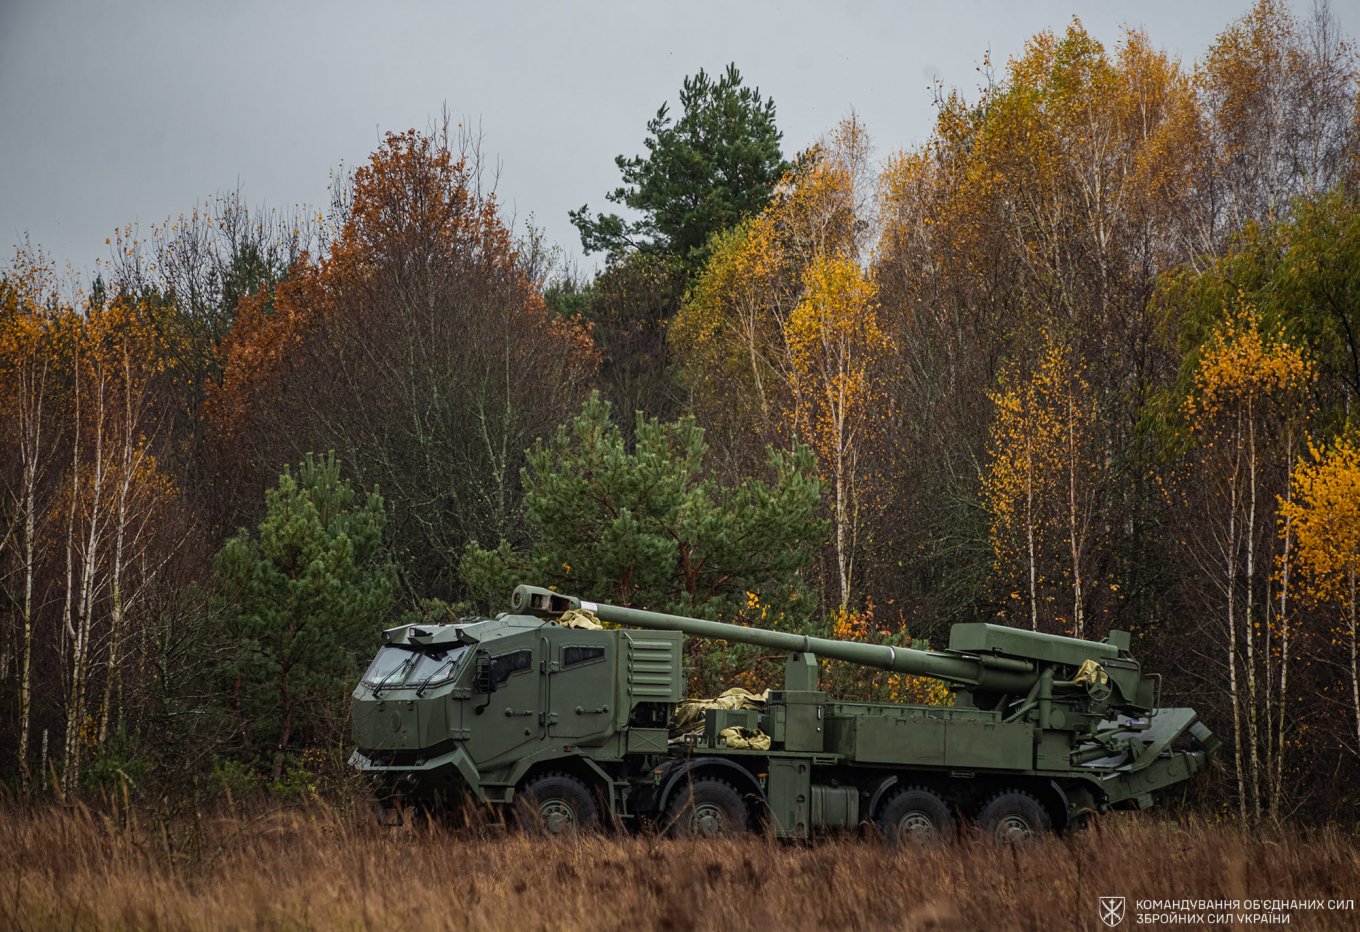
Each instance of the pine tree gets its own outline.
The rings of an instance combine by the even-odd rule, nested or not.
[[[341,476],[334,453],[318,458],[308,455],[295,472],[286,467],[274,489],[266,491],[266,514],[255,533],[242,531],[224,546],[215,563],[215,584],[224,606],[229,637],[240,646],[234,665],[236,704],[243,738],[250,738],[249,721],[256,740],[268,739],[273,748],[272,777],[281,779],[285,758],[296,737],[334,714],[357,670],[358,656],[371,648],[393,603],[395,570],[382,541],[386,521],[383,500],[375,489],[362,499]]]
[[[535,582],[584,596],[665,611],[736,618],[754,599],[811,606],[801,578],[813,564],[826,525],[816,516],[821,487],[810,452],[803,448],[769,454],[766,475],[727,485],[706,476],[704,431],[689,417],[666,423],[639,416],[631,443],[611,420],[609,406],[595,395],[576,418],[548,442],[539,441],[529,452],[524,478],[526,515],[533,545],[518,554],[504,542],[496,551],[470,545],[459,568],[462,579],[486,606],[503,605],[515,582]]]
[[[758,88],[747,88],[734,63],[715,81],[703,70],[685,79],[680,95],[682,114],[674,121],[666,102],[647,125],[646,156],[616,157],[624,184],[606,196],[609,200],[643,214],[643,219],[632,223],[614,214],[589,215],[587,205],[570,213],[587,252],[606,252],[613,260],[634,249],[667,252],[693,270],[706,260],[708,238],[762,209],[786,166],[780,148],[782,133],[776,128],[773,98],[762,99]]]

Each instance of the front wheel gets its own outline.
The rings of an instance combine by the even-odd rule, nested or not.
[[[588,786],[577,777],[561,773],[549,773],[531,779],[515,797],[515,821],[526,831],[532,834],[560,837],[595,831],[599,826],[599,807]]]
[[[725,781],[715,778],[699,778],[679,788],[667,808],[670,833],[675,837],[701,838],[708,837],[733,837],[747,833],[750,826],[750,813],[740,793]]]

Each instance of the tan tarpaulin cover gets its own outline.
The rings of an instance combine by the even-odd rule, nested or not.
[[[771,746],[771,737],[756,729],[750,729],[737,726],[733,726],[720,731],[720,737],[729,748],[740,749],[769,750]]]
[[[1087,659],[1081,666],[1073,680],[1074,684],[1087,685],[1103,685],[1107,683],[1109,678],[1107,672],[1094,659]]]
[[[591,630],[602,630],[602,626],[593,614],[584,610],[572,610],[562,614],[558,620],[559,624],[564,627]]]
[[[760,694],[755,694],[743,688],[737,687],[725,691],[718,698],[685,700],[677,705],[671,725],[671,735],[677,735],[702,729],[705,711],[709,709],[743,709],[764,710],[768,697],[768,689]]]

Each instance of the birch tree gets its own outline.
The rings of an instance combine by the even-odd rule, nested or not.
[[[868,461],[874,430],[881,424],[886,402],[883,371],[892,345],[878,324],[875,288],[855,263],[843,257],[818,257],[805,272],[803,296],[788,320],[785,336],[791,356],[795,405],[790,413],[799,436],[807,437],[818,454],[832,493],[832,519],[840,610],[844,612],[851,602],[865,501],[872,492],[863,481],[871,468]]]
[[[1261,670],[1268,657],[1261,595],[1271,568],[1261,553],[1263,532],[1274,527],[1272,484],[1289,473],[1280,460],[1292,452],[1273,441],[1281,432],[1276,430],[1314,377],[1313,363],[1280,332],[1263,331],[1257,311],[1251,304],[1232,307],[1201,350],[1193,375],[1193,388],[1183,404],[1186,418],[1200,445],[1198,469],[1205,484],[1207,509],[1213,518],[1196,552],[1204,572],[1215,582],[1234,734],[1234,755],[1239,791],[1239,814],[1244,820],[1261,818],[1266,771],[1262,758],[1264,731],[1261,708],[1269,683],[1262,681]]]
[[[1023,366],[1012,366],[1000,389],[990,396],[996,410],[991,429],[987,465],[981,480],[981,495],[991,518],[990,535],[998,576],[1009,587],[1019,569],[1028,604],[1028,622],[1033,631],[1049,624],[1075,637],[1086,637],[1091,533],[1097,495],[1104,478],[1093,450],[1098,412],[1081,363],[1066,344],[1046,335],[1042,355],[1028,373]],[[1047,592],[1055,582],[1067,585],[1071,612],[1049,610]]]
[[[11,447],[17,471],[3,473],[4,534],[0,542],[0,571],[10,578],[4,561],[9,552],[17,550],[14,572],[18,574],[18,738],[16,755],[21,783],[26,790],[31,776],[29,763],[33,702],[33,656],[37,618],[39,526],[46,519],[53,461],[59,434],[60,375],[55,344],[55,314],[44,303],[53,290],[46,268],[35,257],[21,255],[11,275],[0,281],[0,383],[6,390],[0,394],[0,423],[4,424],[3,443]]]
[[[1310,459],[1299,464],[1291,476],[1290,497],[1281,509],[1297,542],[1296,558],[1307,598],[1332,610],[1324,656],[1333,663],[1330,656],[1339,649],[1344,658],[1341,665],[1347,672],[1350,711],[1354,719],[1355,744],[1350,749],[1353,756],[1360,757],[1360,633],[1357,622],[1360,605],[1360,446],[1353,435],[1344,436],[1325,448],[1312,448]]]

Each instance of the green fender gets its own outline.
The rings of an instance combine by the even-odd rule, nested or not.
[[[536,756],[524,759],[511,771],[509,783],[517,787],[531,770],[564,763],[564,769],[571,771],[582,765],[599,779],[604,787],[612,790],[613,778],[592,758],[578,754],[569,754],[554,756]]]

